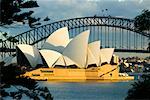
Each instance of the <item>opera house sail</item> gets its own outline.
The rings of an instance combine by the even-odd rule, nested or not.
[[[87,30],[82,32],[73,38],[69,38],[69,34],[68,29],[67,27],[64,27],[57,30],[51,34],[50,35],[47,39],[40,50],[33,46],[25,44],[19,44],[16,48],[16,54],[17,64],[21,66],[29,66],[33,68],[35,68],[35,70],[30,71],[23,75],[30,77],[34,79],[44,80],[63,79],[133,79],[133,77],[125,76],[127,77],[119,77],[119,72],[117,63],[118,60],[115,60],[114,66],[109,63],[111,62],[113,57],[117,59],[117,56],[113,55],[114,51],[114,48],[104,48],[100,49],[100,41],[96,41],[89,43],[90,30]],[[36,69],[37,64],[38,66],[40,63],[41,67],[40,69],[39,67]],[[10,63],[9,61],[8,64]]]
[[[62,53],[65,47],[66,47],[70,40],[69,41],[69,37],[68,28],[66,27],[62,27],[64,28],[61,28],[52,33],[47,39],[43,46],[42,45],[42,49],[47,49],[56,51]]]
[[[33,46],[28,45],[24,44],[19,44],[21,45],[17,45],[16,49],[17,55],[17,63],[22,66],[29,66],[34,67],[38,64],[43,64],[42,61],[41,57],[39,53],[38,49]]]

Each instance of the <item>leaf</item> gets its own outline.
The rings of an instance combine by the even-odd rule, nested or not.
[[[24,25],[27,19],[28,21],[29,16],[30,18],[31,16],[34,12],[30,10],[26,12],[22,12],[24,13],[20,12],[22,11],[22,8],[30,8],[39,7],[39,4],[38,6],[37,1],[31,0],[26,0],[28,1],[24,0],[1,0],[1,5],[0,9],[1,7],[1,12],[0,25],[2,26],[6,25],[10,25],[17,22],[22,22]],[[29,24],[31,25],[29,25],[30,27],[33,22],[29,23],[26,24]],[[39,21],[40,19],[38,18],[37,20]]]
[[[134,24],[135,28],[140,31],[149,31],[150,29],[150,11],[148,10],[143,10],[142,13],[134,18],[135,19]]]
[[[2,34],[4,35],[2,36],[7,37],[7,33],[6,32]]]
[[[30,8],[39,7],[39,6],[36,1],[28,1],[26,2],[22,4],[21,3],[21,8]]]
[[[48,15],[44,20],[45,21],[49,21],[50,19],[49,17],[48,19]]]

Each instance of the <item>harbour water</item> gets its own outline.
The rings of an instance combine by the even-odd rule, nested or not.
[[[133,81],[114,82],[95,82],[97,81],[93,82],[88,81],[86,82],[55,82],[45,81],[43,82],[39,82],[40,85],[48,87],[50,91],[54,98],[54,100],[124,100],[124,99],[127,95],[128,89],[130,89],[133,82]]]

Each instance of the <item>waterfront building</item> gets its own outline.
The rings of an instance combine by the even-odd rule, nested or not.
[[[133,79],[133,77],[126,76],[122,77],[119,76],[118,59],[118,57],[113,54],[114,52],[114,48],[106,48],[100,49],[100,41],[96,41],[89,43],[88,38],[89,40],[90,30],[87,30],[79,34],[73,38],[69,38],[68,27],[64,27],[57,30],[51,34],[43,45],[41,50],[39,50],[33,46],[25,44],[19,44],[16,48],[16,50],[17,64],[21,66],[29,66],[35,68],[38,64],[43,65],[48,67],[46,68],[39,68],[29,72],[26,72],[25,76],[28,76],[35,79],[49,79],[47,80],[54,79],[105,79]]]

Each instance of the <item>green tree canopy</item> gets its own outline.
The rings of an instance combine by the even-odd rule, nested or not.
[[[143,10],[141,14],[135,17],[135,21],[134,24],[136,29],[140,31],[149,31],[150,29],[150,11],[148,10]]]
[[[29,27],[33,28],[38,25],[40,25],[40,21],[39,23],[40,18],[31,17],[33,16],[31,15],[35,12],[30,9],[29,8],[33,8],[38,7],[40,6],[36,3],[38,2],[34,0],[0,0],[0,7],[1,5],[0,9],[1,7],[0,14],[0,26],[10,25],[14,23],[21,22],[23,24],[28,24],[29,26]],[[21,10],[26,9],[27,9],[27,8],[29,9],[25,11],[23,11]],[[47,19],[46,21],[48,21]]]
[[[14,100],[23,100],[24,95],[25,96],[28,97],[32,100],[40,100],[42,97],[42,100],[53,100],[53,98],[48,88],[47,87],[43,87],[39,85],[36,81],[28,77],[23,76],[23,75],[26,71],[26,67],[24,66],[22,66],[22,67],[15,64],[11,64],[7,66],[4,66],[5,63],[4,62],[0,62],[0,80],[1,78],[0,83],[0,96],[1,94],[0,100],[4,100],[6,96],[7,97],[12,98],[11,100],[13,99]],[[11,92],[7,91],[8,88],[13,90]],[[16,88],[14,89],[12,89],[12,87]]]
[[[150,11],[148,10],[143,10],[142,13],[134,18],[135,20],[134,25],[137,30],[145,32],[150,33]],[[150,41],[148,44],[147,50],[150,51]],[[149,38],[150,40],[150,37]]]
[[[143,75],[141,76],[141,80],[136,81],[132,84],[132,88],[128,90],[128,96],[124,99],[127,100],[150,100],[150,94],[149,96],[150,90],[150,74],[146,74],[148,75]]]

